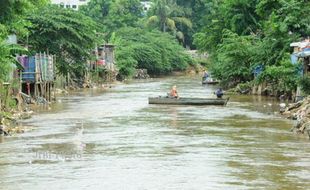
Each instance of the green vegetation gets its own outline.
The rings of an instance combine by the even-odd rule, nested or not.
[[[124,76],[133,74],[134,68],[144,68],[148,70],[149,74],[156,75],[166,74],[172,71],[181,71],[186,69],[189,63],[193,63],[193,60],[185,53],[183,49],[176,41],[173,36],[168,34],[164,34],[158,31],[149,31],[141,29],[133,28],[122,28],[115,33],[113,41],[116,45],[117,49],[116,53],[117,63],[118,68],[121,75]]]
[[[304,93],[309,94],[310,94],[310,77],[306,76],[302,78],[299,82],[299,83],[301,87],[301,89]]]
[[[108,0],[100,0],[98,1],[92,0],[88,5],[81,8],[81,12],[91,17],[103,26],[103,33],[106,34],[105,39],[107,42],[115,44],[117,48],[116,53],[116,62],[122,79],[132,75],[136,68],[140,68],[147,69],[150,74],[157,75],[166,74],[175,71],[185,70],[189,65],[194,62],[189,56],[184,53],[184,49],[178,44],[176,39],[172,36],[178,35],[179,39],[183,40],[182,33],[178,32],[177,33],[176,22],[191,26],[191,22],[187,19],[182,17],[177,17],[176,5],[174,1],[156,1],[155,5],[150,12],[151,17],[147,19],[142,17],[143,15],[141,4],[139,0],[133,0],[129,1],[119,0],[114,1]],[[147,24],[157,20],[162,17],[163,17],[158,28],[163,32],[156,30],[152,30],[154,25],[149,25],[149,27],[145,27]],[[171,34],[165,33],[168,27]]]
[[[107,40],[113,32],[122,27],[137,27],[139,19],[142,18],[142,8],[140,0],[92,0],[86,5],[81,7],[79,11],[88,16],[92,18],[97,22],[101,24],[101,28],[102,28],[101,32],[105,33]]]
[[[16,62],[14,57],[14,53],[18,50],[22,50],[22,47],[14,46],[6,44],[6,41],[9,34],[17,34],[24,37],[27,33],[25,26],[31,24],[25,20],[25,15],[28,10],[36,10],[36,8],[43,6],[46,2],[45,0],[41,0],[37,1],[31,0],[18,1],[2,0],[0,8],[0,64],[0,82],[7,80],[9,75],[12,70],[12,65]]]
[[[15,61],[14,57],[15,51],[24,51],[21,47],[5,44],[8,34],[17,34],[20,43],[30,45],[30,52],[46,51],[57,56],[57,68],[60,74],[66,76],[70,75],[76,78],[83,78],[86,68],[85,63],[89,60],[93,60],[92,53],[97,44],[112,43],[116,44],[116,59],[119,72],[122,78],[130,77],[136,68],[148,69],[149,73],[153,75],[159,75],[168,74],[173,71],[183,71],[191,64],[196,64],[185,52],[182,46],[207,52],[209,56],[208,60],[197,60],[203,65],[208,67],[213,76],[221,80],[224,86],[233,87],[239,84],[257,84],[266,83],[278,92],[285,93],[293,91],[299,83],[306,94],[310,92],[309,78],[300,76],[300,63],[292,66],[289,55],[291,50],[289,43],[301,40],[310,34],[309,16],[310,2],[303,0],[241,0],[152,0],[151,11],[144,13],[140,0],[92,0],[78,11],[71,10],[49,5],[48,0],[27,0],[19,1],[1,0],[0,15],[0,82],[6,81],[12,69],[12,65]],[[258,67],[262,67],[262,71],[254,76],[253,72]]]
[[[85,75],[86,69],[86,63],[90,60],[94,60],[92,53],[97,45],[105,42],[109,43],[114,42],[117,46],[116,54],[118,70],[122,78],[130,77],[136,68],[148,69],[151,74],[156,75],[167,74],[173,71],[178,71],[186,69],[188,65],[194,62],[184,51],[183,48],[174,37],[178,36],[179,40],[183,41],[182,33],[179,32],[184,25],[191,29],[191,24],[190,20],[184,17],[185,13],[181,7],[177,5],[175,1],[165,1],[165,7],[169,9],[165,14],[165,26],[169,27],[169,33],[164,33],[166,29],[162,32],[151,26],[147,26],[147,19],[146,15],[143,11],[140,0],[91,0],[86,6],[82,6],[79,12],[71,9],[65,9],[54,5],[50,5],[48,0],[41,0],[37,1],[31,0],[15,1],[5,0],[1,2],[0,13],[0,82],[8,81],[12,72],[14,63],[16,63],[15,56],[16,51],[21,51],[25,52],[22,47],[14,46],[7,44],[7,38],[9,34],[17,34],[19,44],[23,44],[30,47],[29,54],[37,52],[45,52],[56,55],[57,59],[57,69],[58,73],[64,76],[82,80]],[[153,18],[157,18],[161,17],[158,6],[151,9],[154,10]],[[158,5],[162,1],[156,1]]]
[[[261,83],[265,82],[275,87],[276,91],[283,92],[289,92],[295,89],[301,76],[298,73],[298,66],[293,66],[288,55],[291,51],[290,42],[298,41],[310,34],[310,24],[309,26],[310,15],[306,13],[310,8],[310,1],[298,0],[283,1],[277,0],[273,1],[263,0],[247,0],[243,1],[235,0],[222,1],[212,0],[206,0],[205,2],[208,7],[207,11],[201,19],[205,24],[194,36],[194,44],[201,50],[208,51],[211,55],[211,70],[214,76],[222,80],[223,85],[230,87],[236,86],[239,82],[245,82],[254,80],[255,83]],[[264,69],[258,77],[254,78],[253,69],[261,65]]]
[[[147,24],[152,26],[157,26],[158,29],[163,32],[171,31],[171,33],[177,37],[180,41],[184,42],[184,35],[180,30],[180,28],[182,28],[186,27],[190,29],[192,28],[192,23],[188,18],[184,17],[185,13],[185,11],[179,6],[177,4],[175,0],[154,0],[151,9],[148,14],[150,15],[148,19],[147,20]],[[179,28],[178,30],[177,24],[179,24]]]
[[[2,0],[0,8],[0,112],[3,109],[9,109],[15,105],[14,100],[13,101],[9,95],[9,92],[11,87],[7,85],[2,85],[3,82],[8,82],[12,77],[12,73],[15,68],[16,61],[14,55],[19,52],[26,53],[25,49],[17,45],[11,45],[7,44],[7,38],[9,34],[16,34],[21,37],[26,35],[28,31],[24,27],[31,24],[25,20],[25,15],[27,11],[31,10],[35,10],[40,7],[46,4],[46,0],[26,0],[20,1]]]
[[[35,11],[36,10],[46,5],[49,0],[22,0],[17,1],[7,0],[3,0],[1,1],[0,12],[0,25],[4,26],[9,34],[14,33],[20,35],[18,36],[23,36],[27,34],[28,30],[24,27],[32,24],[25,20],[25,16],[27,12]]]
[[[27,17],[27,21],[33,23],[27,27],[29,31],[28,43],[32,46],[32,50],[37,52],[46,51],[57,56],[57,68],[60,74],[66,76],[69,74],[74,77],[79,78],[83,78],[87,61],[92,59],[91,53],[94,48],[96,43],[100,43],[96,35],[96,30],[99,28],[95,22],[90,18],[77,11],[64,9],[57,6],[49,6],[39,10],[31,14]]]
[[[5,44],[5,41],[2,39],[0,42],[0,76],[0,80],[1,82],[6,80],[8,77],[8,76],[12,69],[12,62],[14,62],[14,58],[11,53],[11,49],[10,49],[9,45]]]

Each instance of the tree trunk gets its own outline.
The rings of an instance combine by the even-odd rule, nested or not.
[[[166,24],[164,22],[163,27],[163,32],[166,32]]]

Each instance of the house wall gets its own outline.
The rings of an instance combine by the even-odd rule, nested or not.
[[[87,4],[90,0],[51,0],[51,3],[54,4],[60,5],[64,7],[65,8],[71,8],[77,10],[78,10],[79,6]],[[151,5],[151,2],[149,1],[141,1],[141,2],[144,12],[146,12],[150,9]]]
[[[144,12],[147,12],[150,8],[152,3],[149,1],[141,1],[141,2]]]
[[[113,71],[114,69],[114,47],[105,47],[105,56],[106,64],[108,65],[106,65],[108,69]]]
[[[77,10],[78,10],[79,6],[87,4],[90,0],[51,0],[52,5],[53,4],[56,4],[64,7],[65,8],[71,8]]]

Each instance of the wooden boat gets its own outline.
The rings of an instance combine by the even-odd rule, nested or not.
[[[161,104],[180,105],[226,105],[229,100],[229,98],[224,99],[220,98],[177,98],[163,97],[159,96],[161,97],[149,97],[149,104]]]
[[[210,85],[214,84],[218,84],[220,82],[218,81],[202,81],[202,84],[210,84]]]
[[[205,80],[204,79],[203,77],[202,84],[217,84],[220,82],[216,80],[211,79],[213,78],[209,78]]]

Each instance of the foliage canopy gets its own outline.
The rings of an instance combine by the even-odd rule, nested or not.
[[[78,77],[82,77],[85,70],[85,63],[91,59],[91,53],[95,46],[97,39],[96,31],[98,28],[97,24],[90,18],[77,11],[60,8],[56,6],[52,6],[41,9],[27,17],[27,20],[33,24],[28,27],[29,33],[29,43],[32,47],[34,51],[46,51],[57,56],[57,66],[60,73],[66,76],[67,73],[71,73]]]
[[[120,70],[120,75],[128,75],[133,74],[133,68],[142,68],[147,69],[150,74],[157,75],[168,73],[172,71],[178,71],[186,69],[188,67],[189,63],[193,63],[193,60],[186,54],[184,50],[177,42],[174,37],[168,34],[162,33],[158,31],[150,31],[141,29],[133,28],[123,28],[115,32],[115,37],[113,41],[116,44],[117,48],[116,54],[117,64]]]
[[[278,91],[289,91],[296,88],[297,82],[300,77],[298,70],[290,63],[290,59],[288,55],[292,50],[290,47],[290,43],[304,39],[310,34],[310,15],[306,13],[310,8],[310,2],[302,0],[291,0],[287,1],[275,0],[271,1],[267,0],[231,0],[225,1],[211,0],[207,0],[203,2],[208,8],[206,13],[200,17],[200,22],[205,24],[194,36],[194,44],[202,51],[208,51],[211,58],[211,69],[215,76],[223,81],[228,86],[234,86],[239,82],[244,82],[254,80],[259,83],[266,82],[276,87]],[[253,69],[260,64],[264,69],[258,77],[254,79]]]

